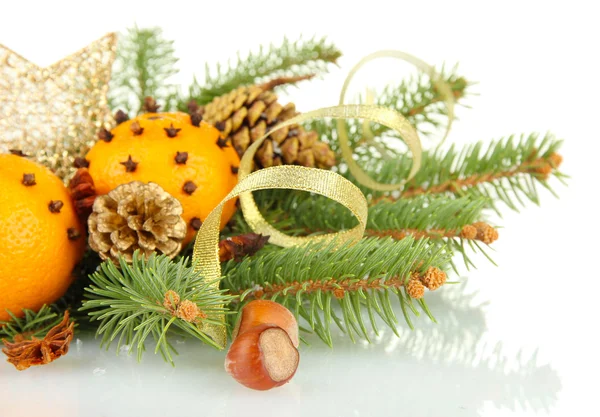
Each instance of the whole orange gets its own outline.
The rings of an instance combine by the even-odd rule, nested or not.
[[[100,195],[105,194],[122,184],[133,181],[154,182],[181,202],[183,209],[183,217],[188,225],[188,232],[184,244],[189,242],[194,236],[201,223],[231,190],[237,184],[237,170],[240,160],[234,148],[220,141],[220,132],[212,126],[204,122],[193,124],[189,115],[184,113],[145,113],[133,119],[121,123],[109,132],[103,132],[102,139],[97,142],[87,154],[86,159],[89,164],[89,172],[95,182],[96,192]],[[232,200],[225,205],[221,223],[223,227],[235,213],[235,201]]]
[[[59,178],[46,168],[20,156],[1,154],[0,159],[0,230],[0,320],[10,319],[6,309],[20,317],[24,308],[38,310],[44,304],[52,303],[63,295],[72,282],[72,270],[81,258],[85,248],[85,232],[76,215],[68,191]]]

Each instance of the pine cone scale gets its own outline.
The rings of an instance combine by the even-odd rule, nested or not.
[[[241,158],[251,144],[266,134],[279,123],[290,119],[298,114],[295,106],[292,102],[284,105],[278,102],[277,95],[266,87],[256,86],[241,87],[217,98],[202,108],[204,120],[214,125],[218,124],[222,127],[221,132],[222,137],[229,140],[238,154]],[[271,133],[257,152],[254,159],[258,166],[265,168],[282,164],[293,164],[328,169],[335,165],[335,155],[326,143],[320,142],[316,132],[307,132],[302,126],[295,125],[282,128]]]
[[[262,101],[258,101],[253,103],[251,107],[248,110],[247,118],[250,126],[254,126],[257,122],[260,119],[261,115],[266,108],[266,104]]]
[[[89,243],[91,248],[98,253],[103,260],[110,259],[114,262],[118,261],[119,256],[123,257],[127,262],[131,262],[134,251],[138,249],[145,255],[158,251],[170,257],[174,257],[181,249],[182,242],[187,233],[187,225],[181,216],[183,212],[182,207],[178,200],[171,196],[159,186],[153,183],[146,184],[139,182],[132,182],[118,187],[106,195],[97,197],[93,207],[93,211],[88,220],[89,230]]]

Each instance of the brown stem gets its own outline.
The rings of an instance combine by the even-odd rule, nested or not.
[[[531,174],[543,179],[547,179],[552,171],[558,168],[563,159],[559,154],[553,153],[547,158],[539,158],[535,160],[523,162],[518,166],[510,170],[495,173],[477,174],[471,176],[463,179],[448,180],[437,185],[426,188],[415,186],[408,186],[403,192],[401,198],[409,198],[425,194],[429,194],[456,193],[465,188],[473,187],[483,183],[488,183],[499,179],[512,177],[519,174]],[[395,201],[398,199],[387,195],[378,197],[372,200],[371,205],[381,201]]]
[[[416,239],[428,238],[430,239],[453,238],[459,237],[463,239],[472,240],[478,240],[488,244],[498,239],[498,233],[496,229],[484,222],[477,222],[471,225],[465,225],[460,231],[455,229],[433,229],[422,230],[409,228],[403,229],[387,229],[383,230],[365,229],[365,236],[377,237],[381,238],[386,237],[391,237],[396,240],[401,240],[408,236],[412,236]]]
[[[387,279],[365,280],[346,279],[342,280],[331,279],[320,281],[310,280],[302,282],[295,281],[290,283],[282,284],[267,284],[263,287],[258,287],[247,297],[271,299],[276,294],[296,295],[300,290],[307,295],[318,291],[331,293],[338,299],[343,298],[347,292],[355,292],[359,290],[367,290],[372,289],[377,290],[391,288],[397,289],[404,286],[405,279],[402,277],[394,276]],[[431,290],[435,290],[445,282],[446,278],[446,274],[438,268],[434,267],[429,267],[429,269],[421,274],[415,272],[411,273],[411,280],[418,280]],[[232,294],[239,296],[242,292]]]
[[[305,75],[285,77],[278,77],[267,82],[259,86],[264,90],[271,90],[281,85],[289,84],[293,84],[297,83],[301,81],[312,79],[317,74],[309,74]]]
[[[365,229],[365,235],[371,237],[391,237],[395,240],[400,240],[406,237],[411,236],[416,239],[429,238],[433,239],[458,237],[460,233],[455,230],[435,229],[422,230],[409,228],[405,229],[387,229],[383,230],[369,229]]]

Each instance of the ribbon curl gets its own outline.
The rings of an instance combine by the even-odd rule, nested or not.
[[[406,59],[407,55],[396,51],[383,51],[363,58],[348,75],[340,99],[341,105],[307,112],[279,124],[251,145],[242,157],[238,173],[238,183],[226,197],[215,207],[204,221],[196,237],[193,254],[195,270],[201,270],[205,280],[213,283],[214,288],[218,288],[221,275],[218,246],[221,216],[224,204],[229,200],[239,197],[244,218],[254,232],[270,236],[270,243],[284,247],[288,247],[315,242],[330,241],[334,239],[341,244],[361,240],[366,227],[368,207],[367,201],[360,189],[339,174],[329,171],[290,165],[273,167],[252,172],[254,155],[267,137],[274,132],[286,126],[302,123],[317,118],[332,118],[338,120],[338,129],[342,154],[351,171],[360,183],[377,190],[396,190],[403,184],[379,184],[362,171],[353,159],[343,120],[356,118],[381,124],[399,132],[411,151],[414,162],[409,179],[419,170],[421,158],[421,145],[417,132],[401,114],[391,109],[370,105],[344,105],[343,102],[346,89],[354,73],[367,61],[382,56],[392,56],[390,52],[400,54]],[[349,209],[358,221],[358,225],[348,230],[311,237],[295,237],[284,234],[269,224],[261,214],[252,195],[253,191],[268,189],[290,189],[316,193],[332,199]],[[206,323],[200,323],[200,330],[213,339],[222,349],[227,343],[225,326]],[[449,115],[453,114],[451,105],[448,109]],[[440,91],[444,90],[444,84],[439,84]],[[222,314],[217,320],[225,322]]]
[[[413,164],[407,178],[398,184],[385,184],[377,182],[366,173],[353,159],[353,153],[348,136],[346,126],[343,120],[337,120],[337,130],[339,143],[342,156],[352,174],[360,184],[377,191],[394,191],[399,189],[418,172],[421,164],[421,143],[415,128],[402,116],[403,123],[395,128],[409,148],[413,156]],[[343,105],[348,88],[354,76],[366,63],[379,58],[395,58],[403,60],[412,64],[429,76],[443,98],[447,109],[448,117],[448,122],[445,133],[440,144],[445,140],[449,133],[454,117],[454,98],[450,87],[435,70],[432,66],[418,58],[405,52],[392,50],[381,50],[373,53],[362,58],[350,71],[345,80],[340,93],[339,105]],[[367,118],[366,121],[374,121]]]

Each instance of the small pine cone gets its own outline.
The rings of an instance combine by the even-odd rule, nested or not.
[[[168,290],[165,294],[164,298],[163,305],[166,308],[172,313],[178,308],[180,301],[180,297],[178,293],[172,290]]]
[[[183,210],[180,202],[165,191],[158,184],[152,183],[145,184],[135,181],[120,186],[105,195],[96,197],[93,207],[93,211],[88,219],[90,248],[99,253],[102,260],[110,259],[117,262],[120,255],[127,261],[131,262],[134,251],[138,249],[147,256],[154,252],[162,253],[172,258],[178,254],[187,231],[187,225],[181,216]]]
[[[553,169],[553,168],[549,162],[545,161],[540,161],[539,165],[535,168],[535,173],[540,174],[541,178],[545,180],[549,177]]]
[[[257,85],[238,88],[222,96],[218,97],[202,108],[203,114],[203,120],[214,125],[219,124],[223,137],[230,141],[241,158],[250,145],[265,134],[278,123],[290,119],[298,114],[293,103],[283,106],[277,100],[276,94],[269,89],[273,86],[266,84],[261,86]],[[336,164],[335,155],[326,143],[319,141],[317,132],[307,131],[300,125],[291,125],[283,128],[271,134],[256,153],[255,161],[258,166],[264,168],[283,164],[291,164],[328,169]]]
[[[425,287],[421,281],[417,279],[412,279],[407,283],[406,288],[406,290],[409,296],[412,298],[418,299],[424,297]]]
[[[435,290],[441,286],[446,282],[446,273],[438,268],[432,266],[428,268],[428,269],[423,276],[420,277],[421,282],[430,290]]]
[[[195,322],[199,319],[206,317],[206,314],[199,309],[197,305],[193,302],[188,300],[183,300],[179,306],[176,312],[176,317],[177,317],[189,322]]]
[[[553,153],[549,156],[549,160],[554,169],[558,169],[560,166],[563,160],[563,158],[560,154],[554,153]]]
[[[69,183],[68,187],[74,206],[76,212],[82,221],[86,221],[92,211],[92,207],[96,197],[94,182],[87,168],[79,168]]]
[[[472,225],[477,229],[477,234],[476,239],[481,241],[486,244],[490,244],[497,240],[499,236],[498,232],[495,228],[484,222],[477,222]]]
[[[476,238],[477,234],[477,229],[475,226],[471,225],[464,225],[460,233],[460,237],[464,239],[472,240]]]

